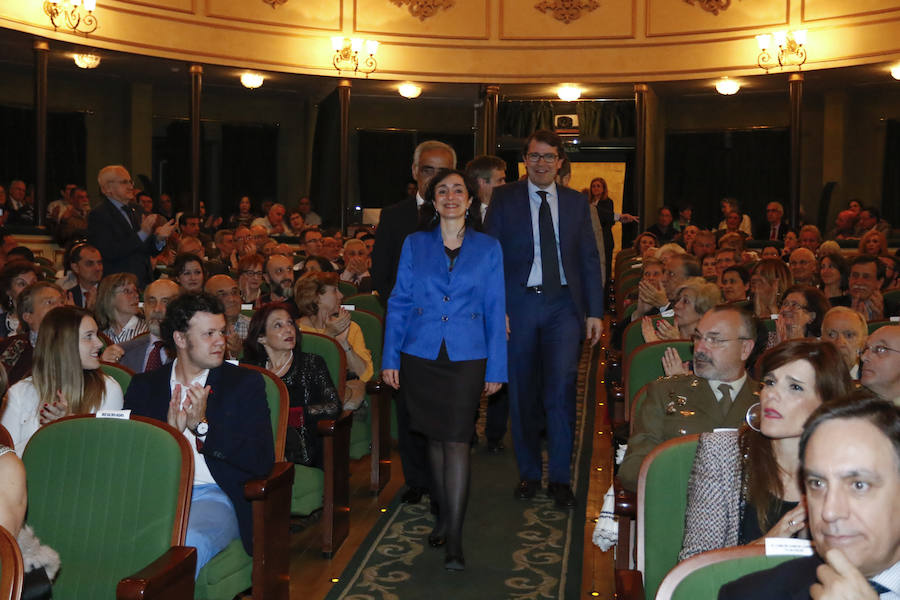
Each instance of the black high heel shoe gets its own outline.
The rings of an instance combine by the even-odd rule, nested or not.
[[[465,560],[461,552],[458,554],[452,554],[448,552],[445,558],[444,565],[446,570],[451,571],[461,571],[465,570]]]
[[[446,535],[440,535],[430,534],[428,537],[428,543],[431,547],[435,548],[440,547],[445,545],[447,540]]]

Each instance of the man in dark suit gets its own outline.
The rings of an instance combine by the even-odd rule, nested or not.
[[[585,334],[595,344],[602,334],[603,286],[600,264],[586,198],[574,190],[556,185],[555,178],[564,158],[561,139],[551,131],[541,130],[529,136],[524,149],[527,179],[496,188],[486,216],[486,231],[498,239],[503,249],[509,336],[509,383],[511,426],[520,479],[515,495],[523,499],[532,498],[541,486],[541,429],[546,426],[549,460],[549,494],[560,508],[575,508],[575,499],[570,487],[575,415],[575,389],[578,361]]]
[[[754,239],[758,240],[783,241],[786,233],[791,230],[789,224],[784,217],[784,209],[781,203],[772,201],[766,205],[766,216],[765,221],[757,224],[754,233]]]
[[[430,140],[418,145],[414,151],[412,174],[417,184],[416,196],[402,201],[386,208],[382,211],[371,256],[372,262],[370,272],[374,289],[378,292],[380,301],[386,305],[395,282],[402,247],[405,237],[416,230],[418,219],[418,209],[424,202],[423,196],[428,184],[436,172],[443,168],[456,168],[456,153],[452,147],[440,141]],[[427,441],[425,437],[409,430],[409,418],[402,389],[395,396],[398,424],[398,444],[405,481],[408,488],[401,499],[408,503],[417,503],[430,487],[431,479],[427,456]]]
[[[103,277],[103,263],[101,254],[96,248],[86,243],[79,243],[72,247],[69,253],[69,268],[76,278],[76,284],[67,291],[74,305],[93,310],[96,301],[99,284]]]
[[[157,279],[146,287],[144,291],[144,312],[149,331],[149,335],[141,335],[121,344],[123,354],[118,362],[136,373],[141,373],[157,369],[171,361],[170,350],[166,350],[165,343],[161,336],[161,324],[165,317],[168,304],[181,294],[182,290],[178,283],[171,279]]]
[[[135,194],[133,182],[128,171],[120,165],[110,165],[101,169],[98,175],[99,186],[106,199],[88,214],[88,238],[90,243],[99,250],[104,259],[105,274],[132,272],[138,279],[139,286],[142,290],[152,279],[150,257],[160,252],[175,226],[174,220],[156,227],[157,215],[138,217],[132,204]]]
[[[900,597],[900,491],[900,409],[865,390],[860,390],[844,399],[822,405],[808,420],[801,437],[799,451],[801,477],[805,490],[808,524],[816,554],[786,562],[772,569],[751,574],[721,587],[719,600],[808,600],[888,600]]]
[[[274,463],[273,435],[263,381],[261,375],[224,362],[226,343],[224,310],[220,301],[208,293],[181,295],[169,305],[162,327],[163,338],[176,352],[175,362],[161,368],[134,376],[125,398],[125,407],[140,415],[166,422],[186,437],[193,451],[195,468],[190,513],[185,544],[198,549],[197,574],[203,565],[235,539],[240,538],[246,551],[252,554],[252,524],[250,503],[245,499],[243,487],[247,481],[268,475]]]

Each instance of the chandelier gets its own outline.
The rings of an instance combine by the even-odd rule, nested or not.
[[[375,71],[377,67],[375,56],[379,45],[379,41],[356,38],[349,38],[339,36],[331,38],[334,51],[333,62],[334,68],[340,72],[346,71],[359,72],[367,75]],[[361,60],[360,55],[364,45],[366,54]]]
[[[756,35],[756,39],[760,50],[757,60],[757,65],[767,71],[775,66],[775,61],[782,68],[787,65],[797,65],[799,69],[806,62],[807,56],[805,47],[807,34],[806,30],[797,30],[793,31],[777,31],[771,34]],[[777,51],[773,48],[774,56],[769,52],[773,39],[777,47]]]
[[[100,65],[101,59],[100,57],[92,52],[87,52],[85,53],[77,53],[73,55],[73,62],[79,67],[83,69],[93,69]]]
[[[93,13],[96,7],[96,0],[44,0],[43,9],[50,19],[55,30],[61,27],[69,28],[74,32],[88,34],[96,30],[99,24]]]

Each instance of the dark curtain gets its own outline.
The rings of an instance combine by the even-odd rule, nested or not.
[[[80,113],[63,113],[49,112],[47,130],[47,203],[57,199],[59,189],[69,182],[84,186],[86,134],[84,115]],[[6,187],[12,179],[22,179],[28,184],[33,184],[35,179],[35,134],[33,110],[0,106],[0,129],[3,133],[4,144],[0,144],[0,185]]]
[[[240,196],[249,195],[258,206],[264,201],[277,199],[278,126],[270,125],[222,124],[221,210],[215,211],[227,217],[236,210]]]
[[[461,134],[408,130],[403,131],[361,130],[358,133],[358,166],[361,206],[369,208],[381,208],[389,206],[404,199],[406,183],[412,179],[411,167],[416,146],[425,140],[437,140],[449,144],[457,153],[457,168],[464,169],[466,163],[473,158],[473,134]]]
[[[315,127],[310,188],[310,196],[315,210],[322,218],[324,223],[335,224],[340,223],[339,191],[340,175],[339,155],[340,151],[340,105],[338,89],[336,89],[319,103]]]
[[[497,135],[518,138],[526,138],[534,131],[540,129],[552,129],[554,111],[552,101],[506,101],[500,103],[498,108]]]
[[[763,218],[762,207],[769,201],[779,201],[787,207],[789,198],[790,166],[789,132],[785,129],[768,129],[764,130],[703,132],[673,132],[666,135],[664,196],[666,204],[676,207],[689,202],[698,223],[710,227],[718,226],[720,219],[719,201],[725,197],[738,198],[742,211],[755,220]],[[644,220],[644,226],[651,225],[655,220],[648,215]]]
[[[900,225],[900,120],[887,120],[886,135],[882,200],[882,217],[894,226]]]
[[[576,108],[579,119],[579,132],[582,137],[597,139],[634,138],[635,134],[635,110],[633,101],[601,102],[594,102],[588,101],[576,103]]]

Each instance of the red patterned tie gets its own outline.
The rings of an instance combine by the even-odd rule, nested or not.
[[[153,343],[153,348],[149,354],[145,368],[145,373],[159,368],[162,366],[162,361],[161,352],[164,345],[164,341],[157,341]]]

